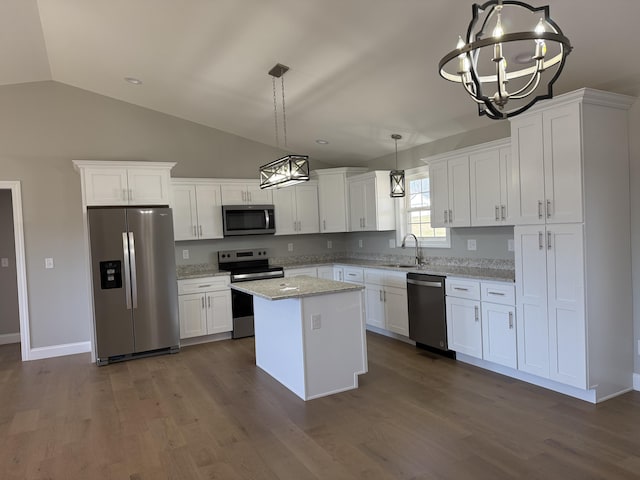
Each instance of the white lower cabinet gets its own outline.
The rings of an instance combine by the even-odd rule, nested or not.
[[[183,339],[232,331],[231,295],[228,276],[219,276],[194,279],[182,280],[178,281],[178,297],[180,324],[180,337]]]
[[[483,359],[512,368],[517,368],[517,356],[515,318],[515,306],[511,305],[504,305],[486,302],[482,302],[482,341]]]
[[[385,270],[365,269],[364,274],[366,306],[366,321],[368,325],[387,330],[397,334],[408,336],[408,312],[406,282],[406,273],[396,272]]]
[[[446,302],[448,345],[451,350],[478,358],[482,358],[482,334],[480,305],[480,301],[447,296]]]

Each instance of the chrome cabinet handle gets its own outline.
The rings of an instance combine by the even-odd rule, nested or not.
[[[505,205],[501,205],[501,216],[502,220],[506,220],[506,207]]]
[[[449,223],[452,223],[453,221],[453,212],[450,208],[449,210]]]
[[[207,296],[207,302],[208,308],[211,308],[211,297],[209,296]]]
[[[193,236],[196,237],[197,237],[197,233],[196,226],[194,225],[192,226],[193,232]]]
[[[542,210],[543,206],[543,203],[540,199],[538,202],[538,218],[541,219],[543,218],[543,214]]]
[[[381,303],[383,300],[383,293],[381,289],[379,292],[379,299]]]
[[[199,235],[202,236],[203,234],[202,227],[203,226],[199,225]]]
[[[445,208],[444,213],[444,222],[445,224],[448,223],[448,212]]]
[[[246,202],[247,200],[247,193],[246,191],[242,191],[242,198],[243,202]]]
[[[454,290],[461,291],[469,291],[469,289],[467,288],[457,287],[453,287]]]
[[[539,232],[539,250],[543,250],[544,246],[543,245],[543,232]]]
[[[552,244],[551,242],[552,234],[549,230],[547,233],[547,249],[550,250],[552,249]]]
[[[130,272],[130,264],[129,249],[127,232],[122,232],[122,236],[124,263],[125,290],[126,306],[129,311],[131,308],[131,295]]]
[[[475,321],[478,322],[479,320],[479,310],[478,306],[474,306]]]
[[[129,189],[129,200],[133,200],[134,198],[132,189]]]
[[[500,220],[499,213],[499,207],[497,204],[495,207],[495,220],[498,221]]]
[[[513,329],[513,312],[509,312],[509,329]]]
[[[488,294],[493,295],[501,296],[505,296],[505,293],[501,292],[489,291],[487,291]]]
[[[247,193],[248,201],[251,202],[252,202],[252,195],[250,191],[248,192]]]
[[[323,220],[323,230],[326,230],[326,220]]]
[[[546,216],[547,218],[551,218],[551,200],[547,200],[546,203]]]
[[[201,301],[202,309],[206,308],[205,307],[205,300],[204,296],[201,297]]]
[[[383,291],[383,301],[386,302],[386,291]]]

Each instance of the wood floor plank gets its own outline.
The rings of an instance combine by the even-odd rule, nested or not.
[[[145,358],[104,367],[92,365],[87,354],[22,363],[17,345],[0,345],[0,479],[120,480],[209,479],[315,480],[320,479],[401,479],[424,480],[590,478],[627,480],[640,478],[640,392],[631,392],[596,406],[424,351],[395,340],[368,333],[369,372],[360,377],[360,388],[305,403],[256,366],[253,338],[223,341],[184,348],[179,354]]]

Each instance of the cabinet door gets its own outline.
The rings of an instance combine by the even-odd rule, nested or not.
[[[100,205],[127,205],[129,196],[126,168],[84,168],[85,182],[85,193],[87,205],[93,206]]]
[[[223,238],[222,211],[222,207],[221,194],[219,185],[198,185],[196,189],[198,229],[199,239],[212,239]]]
[[[446,297],[447,321],[447,327],[449,338],[449,348],[454,351],[482,359],[482,332],[481,321],[480,302],[472,300],[456,298],[457,297]]]
[[[348,232],[346,204],[347,206],[346,189],[346,182],[344,174],[338,174],[328,174],[319,176],[318,190],[320,225],[320,231],[324,233],[339,232]]]
[[[192,240],[198,238],[197,225],[196,188],[192,185],[173,185],[173,213],[174,237],[176,241],[183,240]]]
[[[206,298],[206,294],[188,294],[188,295],[179,295],[180,338],[188,338],[207,334],[207,310],[205,304]]]
[[[246,187],[248,203],[253,204],[273,204],[272,190],[266,189],[260,189],[259,185],[260,184],[256,182],[255,184],[248,184]]]
[[[515,318],[515,307],[508,305],[502,305],[485,302],[482,302],[482,323],[483,359],[512,368],[517,368],[517,346]]]
[[[583,222],[582,197],[581,137],[580,104],[573,104],[543,112],[544,162],[545,191],[546,195],[545,204],[546,223],[552,223]]]
[[[501,200],[500,217],[502,222],[507,225],[512,225],[515,223],[511,211],[509,203],[509,194],[508,192],[511,185],[510,180],[512,176],[512,154],[510,146],[499,149],[500,163],[500,176],[501,174],[500,189],[501,192],[500,196]]]
[[[333,280],[334,278],[334,267],[330,266],[319,266],[321,267],[317,267],[317,274],[318,278]]]
[[[385,310],[383,298],[384,292],[382,286],[367,284],[365,290],[365,300],[366,322],[368,324],[382,329],[386,328],[385,321]]]
[[[232,331],[232,317],[231,294],[230,290],[217,291],[206,293],[207,314],[206,317],[206,324],[207,334],[213,334]]]
[[[168,205],[170,197],[169,189],[170,187],[170,173],[165,169],[133,168],[128,168],[127,173],[128,185],[130,196],[129,203],[139,205]]]
[[[363,222],[364,230],[371,231],[377,230],[378,223],[377,214],[378,214],[377,207],[376,184],[376,180],[374,177],[363,182],[364,191],[363,206],[364,210],[363,215],[364,219]]]
[[[471,226],[489,226],[502,223],[503,206],[501,197],[504,183],[506,191],[506,181],[501,165],[500,151],[496,149],[471,155],[469,159],[470,171],[471,215]]]
[[[276,222],[276,235],[288,235],[297,233],[296,201],[295,188],[293,187],[287,187],[289,188],[276,189],[273,193],[273,197],[275,209]]]
[[[449,212],[449,195],[447,162],[437,162],[429,165],[429,177],[431,193],[431,225],[434,227],[448,227]]]
[[[320,231],[319,226],[319,215],[318,192],[317,184],[313,183],[302,185],[295,186],[296,198],[296,208],[298,225],[298,229],[297,233],[317,233]]]
[[[515,226],[514,233],[516,288],[518,364],[518,369],[529,373],[548,378],[549,374],[549,329],[547,313],[547,282],[545,230],[543,226]]]
[[[344,268],[342,267],[334,266],[333,269],[333,279],[337,281],[343,281],[345,280],[344,273]]]
[[[360,231],[364,229],[365,204],[365,182],[360,181],[349,182],[349,189],[350,203],[349,207],[350,215],[350,231]]]
[[[533,114],[511,120],[512,164],[512,172],[509,191],[509,205],[515,224],[540,224],[545,222],[544,215],[545,186],[544,171],[542,114]],[[577,177],[574,181],[579,181]]]
[[[391,331],[402,335],[409,336],[408,312],[407,293],[405,288],[389,287],[387,285],[384,289],[385,310],[386,328]]]
[[[448,172],[449,218],[449,226],[457,227],[470,226],[470,202],[469,163],[468,156],[448,160]]]
[[[239,205],[243,204],[248,203],[248,196],[245,185],[233,184],[222,184],[221,187],[221,197],[223,205]]]
[[[570,224],[566,225],[548,225],[547,230],[548,313],[549,317],[550,377],[554,380],[581,388],[587,388],[586,367],[586,329],[584,283],[583,228],[581,224]]]

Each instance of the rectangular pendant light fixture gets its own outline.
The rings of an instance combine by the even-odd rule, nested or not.
[[[309,180],[309,163],[307,155],[288,155],[260,167],[260,189],[277,188],[291,186]]]
[[[390,196],[395,198],[396,197],[405,197],[405,174],[404,170],[391,170],[390,173]]]

